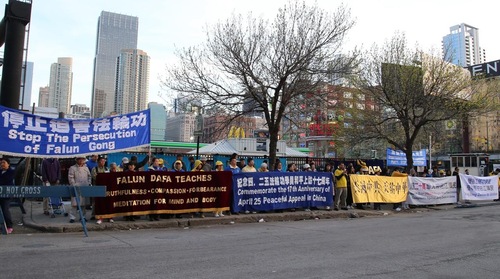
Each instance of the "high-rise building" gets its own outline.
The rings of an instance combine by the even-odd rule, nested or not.
[[[33,71],[34,63],[32,62],[27,61],[23,67],[22,70],[21,86],[20,99],[21,108],[24,110],[31,110],[32,102],[31,104],[32,85],[33,75]]]
[[[149,90],[149,64],[150,58],[144,51],[136,49],[129,49],[121,51],[117,61],[116,86],[116,90],[114,111],[119,114],[124,114],[146,109],[147,105]]]
[[[194,135],[196,120],[196,115],[193,113],[179,113],[181,114],[176,114],[167,118],[166,131],[166,141],[194,142]]]
[[[38,107],[49,107],[49,86],[44,86],[46,87],[40,87],[39,90]]]
[[[71,108],[70,113],[73,114],[82,114],[90,112],[90,108],[85,104],[73,104],[75,105],[71,105]]]
[[[167,114],[165,106],[161,104],[154,102],[150,102],[148,106],[150,110],[151,120],[151,140],[158,141],[166,141],[166,132]]]
[[[66,114],[70,112],[73,76],[72,67],[72,58],[68,57],[61,57],[63,58],[58,58],[58,62],[51,65],[49,88],[49,102],[48,107],[57,108],[59,112],[62,112]]]
[[[138,33],[138,26],[139,22],[138,17],[131,16],[102,11],[98,21],[96,50],[94,61],[92,100],[91,108],[93,117],[99,117],[108,115],[114,111],[115,102],[117,63],[118,58],[123,49],[137,49]]]
[[[447,61],[460,66],[465,67],[486,62],[485,50],[480,47],[479,40],[479,32],[478,28],[473,27],[464,23],[450,27],[450,34],[443,37],[442,45],[443,49],[443,58]]]

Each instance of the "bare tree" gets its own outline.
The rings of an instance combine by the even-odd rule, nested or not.
[[[198,47],[186,48],[178,51],[179,65],[167,67],[167,76],[163,85],[178,92],[189,93],[197,100],[202,100],[204,107],[231,115],[230,121],[247,112],[242,104],[253,104],[253,109],[263,112],[269,130],[270,140],[269,161],[272,165],[275,161],[278,136],[284,114],[295,108],[291,104],[305,94],[313,92],[319,82],[336,75],[350,74],[357,59],[357,51],[343,53],[341,48],[347,33],[355,23],[350,17],[350,10],[341,5],[333,14],[314,6],[308,6],[305,2],[291,1],[280,9],[272,22],[259,18],[254,18],[251,13],[246,17],[239,15],[234,15],[225,21],[217,24],[207,32],[207,41]]]
[[[406,153],[408,171],[413,165],[412,152],[415,143],[426,139],[419,139],[424,128],[449,119],[457,119],[461,122],[466,116],[476,113],[482,113],[489,110],[489,104],[495,91],[484,80],[472,79],[469,72],[438,57],[426,54],[417,48],[413,49],[408,46],[404,34],[397,33],[391,40],[381,47],[374,46],[367,56],[362,73],[357,81],[358,87],[378,105],[376,110],[366,110],[356,114],[357,128],[351,129],[351,135],[361,140],[374,139],[381,139]]]

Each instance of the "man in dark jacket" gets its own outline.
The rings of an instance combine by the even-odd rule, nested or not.
[[[14,185],[14,178],[15,174],[14,170],[10,168],[10,162],[9,158],[3,157],[5,158],[0,159],[0,185],[5,186],[9,186]],[[10,198],[0,198],[0,206],[2,210],[8,235],[13,232],[13,227],[12,229],[13,224],[11,215],[10,210]]]
[[[47,158],[42,160],[42,169],[41,167],[43,184],[46,186],[57,185],[60,183],[61,177],[61,168],[59,160],[55,158]],[[49,215],[48,206],[48,202],[49,198],[43,198],[43,211],[45,215]]]

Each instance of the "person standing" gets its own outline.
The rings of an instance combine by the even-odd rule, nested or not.
[[[269,172],[267,163],[262,163],[259,169],[258,168],[258,172]]]
[[[110,163],[109,171],[112,172],[118,172],[122,171],[122,170],[118,168],[117,164],[115,162],[111,162],[113,163]]]
[[[10,159],[6,157],[0,158],[0,167],[1,171],[0,176],[0,185],[5,186],[11,186],[15,185],[14,182],[15,171],[10,167]],[[6,226],[7,234],[11,234],[13,231],[13,223],[11,214],[10,209],[10,198],[0,198],[0,206],[2,210],[4,217],[5,224]]]
[[[248,158],[247,162],[247,166],[246,166],[240,171],[243,172],[257,172],[256,167],[255,169],[254,164],[255,164],[253,158]]]
[[[310,165],[310,169],[311,167],[310,171],[313,172],[317,172],[316,166],[314,162],[311,162]]]
[[[276,172],[284,172],[282,163],[281,162],[279,159],[277,159],[275,164],[274,169],[273,171]]]
[[[148,171],[163,171],[163,170],[160,166],[159,161],[160,163],[159,158],[154,158],[153,157],[151,166],[149,166]],[[149,221],[159,221],[159,214],[149,214]]]
[[[46,186],[50,186],[59,185],[61,178],[61,168],[59,160],[55,158],[46,158],[42,160],[41,168],[43,185]],[[49,215],[49,208],[48,206],[49,200],[48,196],[43,199],[43,212],[45,215]]]
[[[182,154],[178,154],[176,157],[176,162],[175,160],[173,164],[172,162],[172,169],[175,169],[175,165],[178,161],[181,162],[181,167],[183,171],[186,171],[187,169],[183,161],[183,156]],[[191,167],[190,169],[192,169]]]
[[[404,173],[402,173],[400,168],[398,167],[396,167],[392,173],[391,176],[394,177],[408,177],[408,174]],[[401,202],[399,203],[394,203],[393,206],[393,210],[398,211],[398,212],[401,211],[402,204]]]
[[[351,175],[357,174],[354,166],[352,163],[349,163],[347,167],[347,199],[346,197],[347,208],[355,208],[359,209],[364,210],[364,208],[362,204],[355,204],[353,200],[352,190]]]
[[[195,162],[195,158],[193,156],[189,156],[188,158],[189,164],[189,168],[191,171],[194,167]]]
[[[201,161],[203,165],[202,170],[205,171],[212,171],[212,166],[207,162],[207,158],[205,156],[201,156],[200,158],[200,162]]]
[[[286,172],[296,172],[297,170],[296,164],[294,163],[290,163],[287,165],[287,169]]]
[[[238,166],[241,170],[242,169],[246,166],[245,160],[244,158],[240,158],[240,160],[238,164]]]
[[[143,170],[140,168],[143,168],[148,162],[150,157],[148,153],[141,162],[138,162],[138,159],[136,155],[131,156],[130,163],[134,163],[135,165],[135,170],[138,171]]]
[[[91,173],[92,181],[92,185],[97,185],[96,183],[97,175],[100,173],[106,173],[110,172],[108,168],[106,166],[106,158],[102,157],[99,157],[97,161],[97,166],[92,169]],[[92,199],[92,211],[91,220],[95,220],[95,201],[96,200]],[[102,219],[98,219],[96,223],[100,224],[102,223]],[[114,221],[111,217],[108,222],[113,223]]]
[[[215,164],[215,171],[224,171],[224,166],[222,162],[223,161],[217,161]],[[223,217],[226,215],[224,215],[222,210],[217,210],[215,213],[215,217]]]
[[[68,171],[68,178],[70,186],[87,186],[91,185],[91,174],[85,162],[85,157],[79,155],[76,159],[76,164],[70,167]],[[70,223],[75,223],[75,217],[77,210],[77,201],[76,197],[71,197],[71,207],[69,215],[70,219]],[[86,222],[85,215],[86,215],[85,200],[80,196],[79,198],[83,217]]]
[[[347,194],[347,174],[344,163],[340,163],[337,170],[335,170],[334,175],[336,180],[335,191],[335,197],[334,210],[338,211],[339,207],[343,210],[347,210],[346,200]]]
[[[237,161],[236,157],[232,157],[234,158],[231,158],[229,164],[225,169],[226,171],[230,171],[234,174],[236,174],[242,172],[242,171],[237,165]]]
[[[152,160],[152,164],[149,166],[148,171],[164,171],[164,168],[160,166],[160,158],[153,158]],[[162,161],[163,163],[163,160]]]
[[[85,163],[87,166],[90,172],[97,166],[97,163],[99,156],[95,154],[91,155],[90,159],[85,162],[87,163]]]
[[[199,160],[195,160],[194,167],[191,171],[194,172],[201,172],[205,171],[203,169],[203,163]],[[202,213],[204,212],[200,212],[198,213],[201,218],[205,218],[204,214]],[[193,217],[193,215],[190,216]]]
[[[165,162],[163,158],[158,158],[158,162],[159,168],[163,171],[168,171],[168,168],[164,165],[166,165]],[[168,162],[167,163],[168,165]]]

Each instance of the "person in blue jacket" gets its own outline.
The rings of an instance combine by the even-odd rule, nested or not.
[[[5,186],[11,186],[15,185],[14,180],[15,171],[10,167],[10,159],[6,157],[0,158],[0,167],[1,171],[0,176],[0,185]],[[5,224],[7,228],[7,234],[11,234],[13,231],[13,224],[10,209],[10,198],[0,198],[0,205],[3,213]]]

